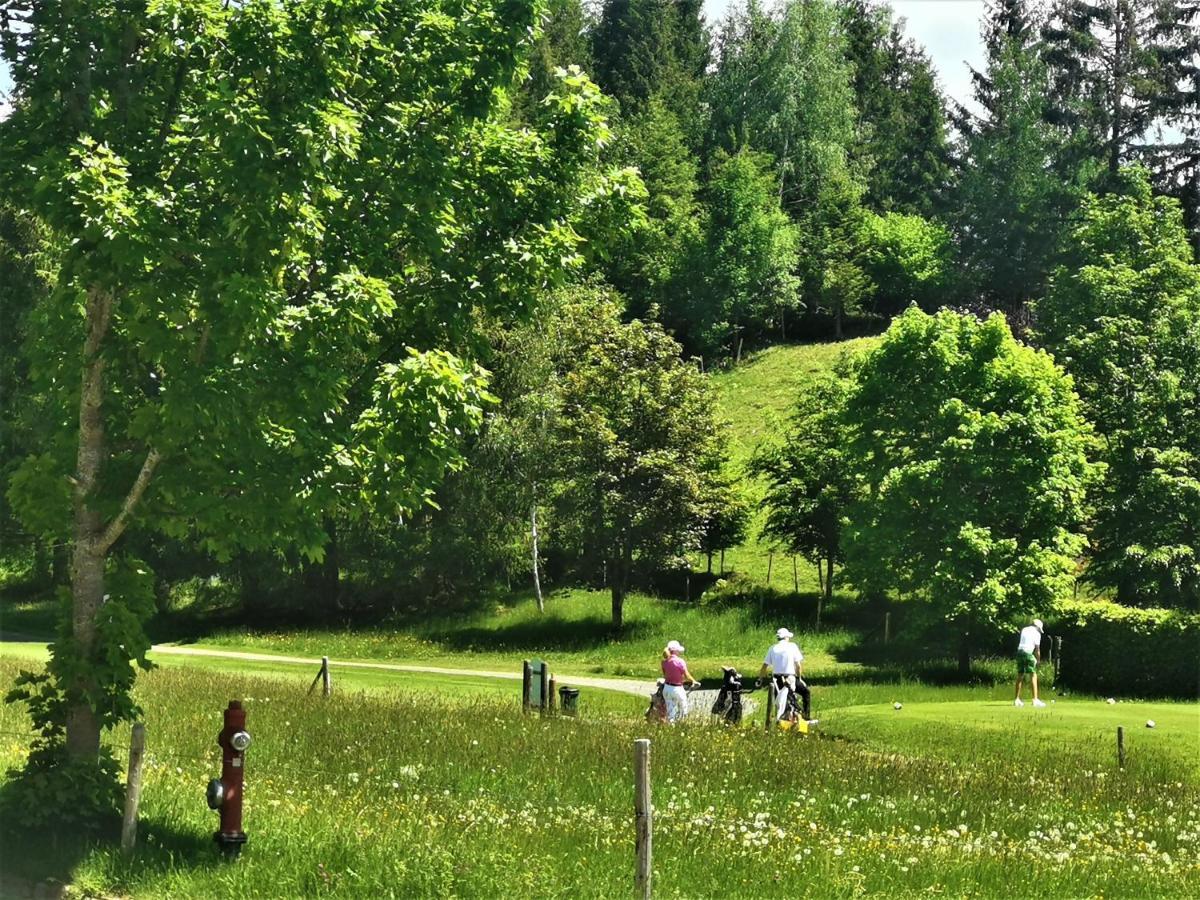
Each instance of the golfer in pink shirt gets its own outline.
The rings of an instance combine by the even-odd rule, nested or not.
[[[673,723],[687,715],[688,703],[684,685],[688,684],[695,685],[700,683],[689,672],[686,662],[681,655],[685,649],[677,640],[670,640],[663,652],[662,670],[665,682],[663,693],[666,701],[668,722]]]

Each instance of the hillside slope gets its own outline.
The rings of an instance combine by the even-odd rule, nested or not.
[[[731,453],[734,466],[745,467],[759,446],[781,440],[786,431],[790,412],[798,396],[808,382],[831,369],[844,353],[862,352],[879,342],[876,336],[840,342],[774,346],[754,354],[736,368],[714,373],[711,378],[717,391],[722,414],[732,425]],[[747,476],[747,489],[755,509],[746,543],[725,553],[725,568],[761,583],[767,583],[770,544],[759,536],[766,514],[760,503],[764,489],[762,482]],[[785,591],[794,587],[791,557],[776,553],[772,568],[770,585]],[[799,588],[802,592],[817,591],[817,577],[813,566],[800,559],[795,570]]]

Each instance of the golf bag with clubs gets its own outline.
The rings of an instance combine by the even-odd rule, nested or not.
[[[645,713],[646,722],[666,723],[668,718],[667,713],[666,699],[664,693],[665,679],[659,678],[657,682],[656,689],[650,696],[649,706]]]
[[[803,679],[797,676],[777,675],[770,676],[776,690],[777,703],[781,700],[784,705],[782,714],[778,720],[788,722],[807,721],[810,717],[809,703],[811,694],[808,686]]]
[[[729,724],[736,725],[740,724],[743,715],[742,696],[742,676],[734,667],[722,667],[723,673],[723,681],[716,700],[711,710],[713,716],[719,717]]]

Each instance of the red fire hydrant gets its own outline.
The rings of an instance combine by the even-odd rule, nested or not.
[[[244,770],[244,752],[252,742],[250,736],[245,730],[246,713],[239,700],[231,700],[224,714],[224,727],[217,737],[217,742],[223,751],[222,775],[220,779],[214,779],[208,784],[207,799],[209,807],[220,812],[220,827],[213,838],[226,856],[236,856],[248,838],[242,828],[242,813]]]

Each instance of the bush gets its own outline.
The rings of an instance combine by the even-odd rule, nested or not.
[[[1165,609],[1132,608],[1105,601],[1073,601],[1061,604],[1057,617],[1049,623],[1048,631],[1063,638],[1060,683],[1079,689],[1108,693],[1173,696],[1195,699],[1200,695],[1200,615]]]

